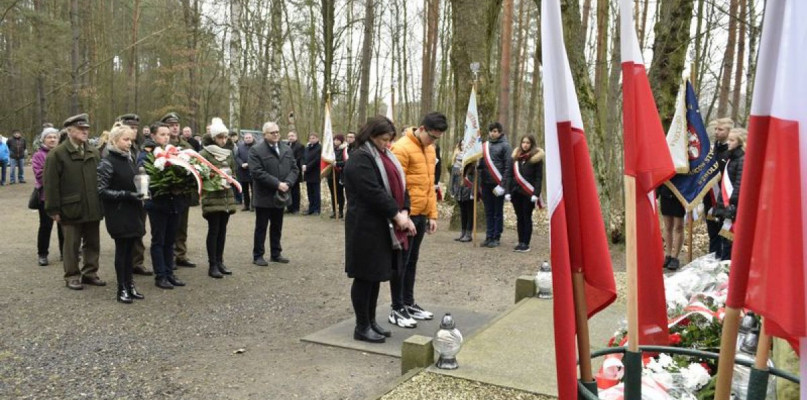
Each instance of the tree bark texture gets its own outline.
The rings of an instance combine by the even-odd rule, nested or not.
[[[362,47],[361,62],[361,74],[359,94],[358,115],[358,120],[364,122],[367,118],[367,106],[369,99],[370,68],[372,63],[373,35],[374,31],[374,16],[375,12],[374,5],[374,0],[365,0],[364,34]]]
[[[510,113],[510,102],[511,62],[512,33],[513,23],[513,4],[514,0],[503,0],[503,10],[500,41],[500,45],[501,51],[500,55],[499,80],[499,88],[497,120],[503,124],[508,124]],[[510,126],[505,126],[506,131],[512,130]]]
[[[729,21],[728,28],[728,37],[722,65],[722,78],[719,89],[718,108],[717,110],[718,118],[722,118],[728,116],[728,105],[729,95],[731,88],[731,80],[734,61],[735,63],[735,50],[737,38],[737,21],[736,17],[739,0],[730,0],[730,4],[728,16]]]

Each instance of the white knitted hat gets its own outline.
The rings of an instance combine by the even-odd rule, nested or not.
[[[211,137],[215,137],[222,134],[229,135],[229,130],[224,124],[221,118],[215,117],[211,120],[210,131]]]

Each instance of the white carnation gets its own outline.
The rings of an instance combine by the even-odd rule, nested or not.
[[[688,366],[680,370],[680,372],[684,379],[684,383],[687,389],[693,391],[697,390],[706,385],[710,381],[710,376],[707,370],[701,365],[697,363],[693,363]]]
[[[154,165],[158,170],[163,171],[167,160],[166,159],[161,157],[162,158],[158,158],[154,161]]]
[[[190,157],[188,154],[184,153],[180,153],[179,152],[178,157],[184,161],[188,162],[190,161]]]

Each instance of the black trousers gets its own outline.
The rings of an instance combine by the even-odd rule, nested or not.
[[[288,208],[288,212],[296,213],[300,211],[300,200],[301,196],[300,181],[298,180],[290,187],[292,201],[290,206]]]
[[[716,253],[716,255],[719,259],[721,248],[722,238],[719,234],[722,224],[719,220],[707,220],[706,222],[707,226],[707,230],[709,238],[709,253]]]
[[[223,262],[223,253],[225,245],[227,229],[230,214],[222,211],[205,214],[203,217],[208,221],[208,231],[206,239],[206,246],[209,264],[212,265]],[[245,196],[245,203],[247,198]]]
[[[458,203],[460,208],[461,222],[461,230],[469,232],[473,230],[473,200],[468,200],[466,201],[459,201]]]
[[[516,191],[511,194],[511,199],[517,218],[517,224],[518,242],[523,243],[529,246],[533,230],[532,221],[532,215],[535,205],[530,199],[531,198]]]
[[[46,214],[44,210],[44,204],[40,204],[38,211],[39,217],[39,226],[37,238],[37,251],[39,256],[49,256],[49,247],[52,229],[55,221]],[[61,255],[64,245],[64,236],[62,230],[61,225],[57,223],[57,233],[59,245],[59,251]]]
[[[419,249],[428,226],[428,218],[423,215],[417,215],[411,217],[417,231],[416,235],[410,238],[408,250],[403,251],[402,256],[403,261],[402,268],[398,271],[393,271],[392,277],[390,283],[392,306],[395,310],[406,305],[411,305],[415,304],[414,297],[414,288],[416,276],[417,264],[419,257]]]
[[[336,192],[336,198],[334,198],[334,183],[332,177],[328,178],[328,185],[331,197],[331,201],[333,209],[335,215],[337,211],[336,205],[338,204],[338,214],[342,217],[344,208],[345,200],[345,196],[344,185],[339,182],[339,178],[337,175]]]
[[[380,282],[363,280],[356,278],[353,282],[351,289],[351,298],[356,318],[356,326],[362,328],[369,326],[371,321],[375,321],[377,303],[379,294]]]
[[[281,239],[284,210],[283,208],[272,208],[256,207],[256,218],[254,234],[253,255],[253,259],[257,259],[264,256],[265,252],[265,242],[268,224],[270,231],[270,251],[271,257],[279,257],[282,251],[281,244]]]
[[[251,199],[251,195],[252,181],[238,181],[241,185],[242,189],[243,204],[245,209],[249,209],[252,203]]]
[[[118,286],[128,285],[132,283],[133,260],[133,256],[132,258],[135,242],[141,238],[120,238],[115,240],[115,259],[114,259],[117,282]]]
[[[176,213],[149,210],[148,215],[151,231],[151,239],[150,254],[156,279],[173,275],[174,257],[173,249],[181,215]]]
[[[307,212],[310,214],[315,213],[321,213],[321,207],[320,205],[321,201],[321,191],[320,182],[319,181],[315,182],[306,182],[307,192],[309,203],[309,207]]]

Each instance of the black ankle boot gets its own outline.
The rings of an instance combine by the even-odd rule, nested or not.
[[[384,343],[386,338],[382,335],[376,332],[368,325],[363,327],[356,326],[354,330],[354,339],[356,340],[369,342],[374,343]]]
[[[464,230],[464,235],[461,237],[459,241],[464,243],[467,242],[471,242],[472,240],[472,233],[470,230],[466,230],[465,232]]]
[[[232,275],[232,271],[231,271],[225,267],[225,265],[221,261],[217,263],[217,267],[219,272],[224,275]]]
[[[142,294],[137,291],[133,283],[134,282],[129,282],[126,286],[127,289],[131,298],[134,299],[141,300],[145,298]]]
[[[391,337],[391,331],[382,327],[374,320],[372,320],[370,326],[372,330],[373,331],[385,337]]]
[[[117,301],[123,303],[132,303],[133,301],[129,294],[128,289],[123,285],[118,285],[117,297]]]
[[[210,277],[219,279],[224,277],[220,271],[219,271],[217,263],[210,263],[209,268],[208,274]]]
[[[460,236],[454,239],[455,241],[459,241],[461,242],[464,237],[465,239],[466,232],[467,231],[463,229]]]

